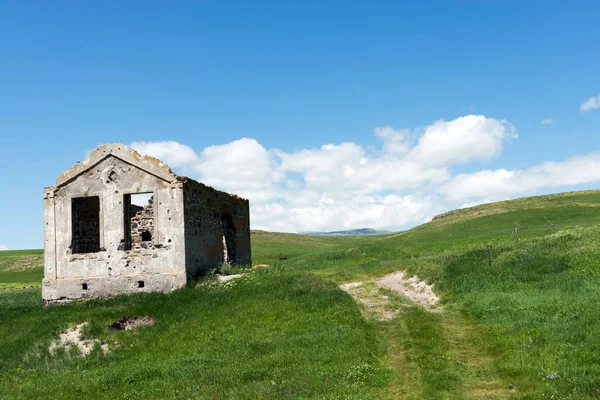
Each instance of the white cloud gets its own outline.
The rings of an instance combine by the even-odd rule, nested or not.
[[[440,188],[440,193],[451,201],[464,201],[484,198],[498,200],[524,195],[543,188],[555,188],[595,182],[600,180],[600,153],[592,153],[587,155],[572,157],[562,162],[545,162],[530,168],[522,170],[508,170],[504,169],[479,171],[474,173],[459,175]]]
[[[260,204],[253,207],[252,212],[252,220],[255,228],[279,231],[322,231],[363,227],[378,228],[399,227],[422,222],[441,210],[432,197],[428,196],[422,197],[415,195],[400,196],[396,195],[376,195],[372,196],[362,195],[335,199],[323,194],[317,199],[297,197],[296,205],[290,205],[286,203],[274,203]]]
[[[136,142],[131,145],[142,153],[152,155],[179,169],[190,173],[192,177],[212,186],[250,198],[252,228],[291,232],[361,228],[401,228],[423,222],[444,211],[533,193],[543,188],[576,185],[600,180],[600,154],[573,157],[562,162],[546,162],[524,170],[485,170],[453,175],[452,168],[457,165],[489,161],[498,157],[507,143],[517,137],[516,129],[508,122],[479,115],[468,115],[448,122],[440,120],[420,130],[398,130],[388,126],[375,128],[373,133],[382,142],[378,149],[354,143],[325,144],[318,148],[287,151],[266,148],[254,139],[244,138],[220,145],[211,146],[197,152],[190,147],[176,142]]]
[[[0,245],[0,251],[5,251],[9,250],[9,247],[5,245]]]
[[[484,161],[499,155],[505,142],[517,136],[509,122],[471,115],[448,122],[439,121],[425,128],[420,136],[417,131],[397,130],[390,126],[375,128],[373,134],[382,141],[381,148],[374,150],[355,143],[326,144],[318,148],[287,152],[276,149],[268,150],[254,139],[244,138],[225,144],[207,147],[198,153],[186,145],[171,141],[157,142],[133,142],[132,147],[144,154],[149,154],[176,168],[191,172],[195,178],[218,189],[235,193],[251,199],[252,224],[254,228],[289,231],[326,230],[366,227],[378,228],[399,227],[424,221],[445,208],[444,201],[435,194],[435,188],[451,179],[449,168],[452,164],[477,160]],[[410,137],[415,136],[417,144],[412,148],[409,142]]]
[[[374,133],[376,137],[380,138],[384,143],[383,150],[385,153],[394,154],[403,154],[409,151],[409,146],[407,140],[410,133],[408,130],[402,130],[398,131],[394,130],[391,126],[386,126],[384,127],[379,127],[374,129]]]
[[[326,192],[352,192],[356,194],[374,193],[386,190],[400,191],[411,188],[416,188],[428,183],[438,183],[448,179],[448,171],[444,168],[437,168],[423,167],[416,162],[395,154],[387,153],[385,145],[382,154],[368,155],[363,147],[353,143],[343,143],[339,145],[327,144],[318,149],[303,150],[293,153],[275,152],[281,161],[281,169],[282,173],[295,172],[302,174],[306,188]]]
[[[133,142],[130,146],[135,150],[142,154],[152,156],[159,159],[173,168],[176,168],[192,164],[197,161],[198,157],[193,149],[186,145],[184,145],[174,141],[161,141],[157,142]]]
[[[250,198],[257,202],[264,202],[278,197],[280,190],[277,186],[284,176],[279,170],[278,162],[273,154],[266,149],[254,139],[243,138],[226,144],[207,147],[201,153],[193,168],[199,174],[199,178],[203,183]]]
[[[441,120],[434,123],[426,128],[418,143],[411,151],[410,157],[423,165],[446,166],[461,164],[465,164],[475,161],[490,161],[501,154],[504,143],[518,137],[514,126],[505,120],[498,120],[480,115],[468,115],[448,122]]]
[[[549,125],[554,123],[554,120],[550,118],[545,118],[547,119],[543,119],[540,123],[540,124],[545,125]]]
[[[580,111],[586,112],[591,110],[600,108],[600,94],[597,96],[588,98],[580,107]]]
[[[462,204],[459,208],[462,209],[474,207],[480,205],[489,203],[493,202],[493,200],[487,199],[480,199],[478,200]],[[502,199],[505,200],[509,200],[507,199]]]

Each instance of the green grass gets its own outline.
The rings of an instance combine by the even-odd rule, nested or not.
[[[39,307],[39,290],[29,290],[0,294],[0,335],[2,342],[0,349],[0,392],[3,398],[151,398],[196,398],[219,399],[242,398],[351,398],[355,399],[378,398],[391,373],[380,361],[383,348],[351,300],[332,284],[307,275],[300,275],[276,269],[255,273],[231,287],[200,285],[175,292],[170,295],[150,294],[91,301],[67,306]],[[47,348],[51,340],[67,327],[82,321],[90,321],[93,333],[112,348],[106,356],[97,351],[86,359],[70,353],[50,357]],[[109,331],[103,327],[127,315],[147,315],[157,320],[154,326],[126,332]],[[367,371],[360,382],[355,384],[355,369],[367,365]]]
[[[283,262],[289,259],[301,256],[317,248],[328,248],[342,244],[347,242],[348,238],[330,237],[319,237],[293,234],[283,233],[276,233],[257,230],[252,231],[252,240],[261,244],[252,248],[252,256],[254,264],[263,264],[268,263],[275,264]]]
[[[40,289],[16,289],[41,279],[41,269],[24,266],[23,257],[39,255],[0,251],[0,286],[10,284],[12,289],[0,291],[0,398],[59,398],[94,397],[197,398],[432,399],[591,399],[600,397],[600,191],[587,191],[521,199],[454,211],[443,217],[403,233],[365,237],[312,237],[256,231],[252,233],[253,263],[274,265],[226,288],[205,283],[167,295],[157,294],[138,295],[46,308],[39,306]],[[342,283],[368,280],[402,269],[430,282],[442,299],[443,312],[431,313],[387,291],[400,314],[391,320],[381,321],[361,316],[361,306],[335,285]],[[106,356],[97,351],[85,359],[74,354],[48,355],[48,343],[67,327],[89,320],[88,334],[107,342],[112,348]],[[149,315],[157,320],[154,326],[129,332],[108,331],[104,326],[127,315]],[[514,233],[515,220],[519,226],[518,238]]]
[[[17,250],[15,251],[0,251],[0,291],[5,290],[39,287],[43,276],[43,250]]]
[[[364,280],[397,270],[406,270],[428,280],[442,296],[446,316],[452,315],[452,321],[468,320],[475,340],[453,341],[453,337],[460,337],[460,329],[446,317],[429,314],[415,319],[410,311],[393,320],[394,328],[381,328],[382,340],[403,355],[402,361],[391,362],[400,377],[405,376],[390,385],[390,392],[403,398],[557,398],[590,399],[600,396],[600,337],[595,332],[600,331],[600,244],[600,191],[588,191],[522,199],[455,211],[445,217],[402,233],[378,237],[357,238],[332,248],[313,250],[286,260],[285,264],[292,269],[310,272],[338,283]],[[451,353],[470,353],[485,366],[484,371],[441,362],[435,355],[445,351]],[[427,325],[410,329],[411,321]],[[513,234],[516,220],[519,224],[518,238]]]

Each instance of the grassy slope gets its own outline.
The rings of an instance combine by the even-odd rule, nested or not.
[[[39,290],[25,290],[0,294],[0,361],[0,394],[1,398],[140,398],[272,399],[287,398],[379,398],[389,374],[379,360],[382,350],[371,328],[361,317],[352,300],[330,283],[305,275],[299,275],[275,269],[254,274],[230,286],[211,286],[203,284],[167,295],[150,294],[91,301],[65,306],[39,307]],[[48,355],[49,342],[66,328],[81,321],[90,321],[89,333],[109,344],[111,352],[104,356],[98,350],[86,359],[73,354]],[[157,321],[154,326],[128,332],[107,331],[106,326],[127,315],[149,315]],[[363,384],[353,384],[357,379],[365,379]]]
[[[0,290],[13,289],[28,287],[40,287],[43,274],[43,250],[18,250],[16,251],[0,251]]]
[[[600,396],[600,315],[600,242],[600,191],[591,191],[530,198],[455,211],[446,217],[399,234],[373,237],[315,237],[259,232],[253,234],[253,262],[284,266],[258,274],[230,289],[189,288],[168,296],[157,294],[92,301],[65,307],[39,308],[39,290],[0,291],[0,393],[7,397],[48,397],[56,387],[62,387],[59,398],[77,397],[84,393],[93,397],[274,398],[562,398],[585,399]],[[434,283],[444,302],[444,313],[433,314],[395,298],[404,313],[390,322],[364,321],[352,299],[327,281],[338,283],[367,279],[400,269],[408,270]],[[44,351],[51,338],[67,326],[83,320],[91,321],[98,338],[122,343],[107,356],[95,355],[85,360],[66,355],[53,359]],[[127,314],[148,314],[158,319],[156,325],[136,333],[108,332],[101,327]],[[519,240],[510,234],[519,222]]]
[[[365,279],[401,269],[415,273],[433,283],[444,299],[446,310],[442,315],[425,314],[416,318],[413,310],[381,329],[391,348],[404,353],[404,358],[394,361],[398,371],[421,371],[411,378],[410,373],[392,384],[392,390],[409,398],[512,397],[593,399],[600,395],[600,338],[594,333],[600,331],[600,243],[600,191],[588,191],[529,198],[459,210],[446,217],[402,233],[373,238],[358,238],[331,249],[316,249],[300,256],[292,255],[285,261],[288,267],[312,272],[339,283]],[[513,233],[516,220],[519,224],[519,240]],[[515,388],[514,393],[507,390],[509,384]],[[409,386],[410,390],[405,392],[398,388]]]

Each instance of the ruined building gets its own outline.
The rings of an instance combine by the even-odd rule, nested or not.
[[[142,156],[127,146],[120,144],[102,145],[94,150],[85,161],[78,163],[58,178],[55,185],[44,189],[45,267],[42,295],[44,302],[49,304],[93,297],[100,297],[127,293],[157,291],[168,292],[181,287],[204,271],[218,267],[224,260],[241,265],[250,264],[251,260],[248,200],[217,190],[188,178],[175,175],[167,165],[156,159]]]

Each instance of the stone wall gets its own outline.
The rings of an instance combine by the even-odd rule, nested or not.
[[[160,291],[170,291],[186,285],[184,236],[183,231],[183,186],[166,166],[156,159],[143,157],[124,145],[106,145],[94,150],[84,162],[77,164],[57,179],[57,185],[44,189],[45,229],[45,276],[42,288],[42,297],[48,304],[81,298],[109,296],[124,293]],[[77,226],[87,227],[92,226],[86,217],[82,218],[77,203],[78,198],[99,198],[99,207],[94,208],[95,224],[99,226],[99,239],[95,239],[93,247],[87,247],[85,253],[78,252],[78,240]],[[126,215],[133,211],[139,224],[151,227],[152,245],[148,246],[143,242],[128,250],[124,242],[132,233],[127,227]],[[151,211],[152,221],[144,221],[145,216],[137,215],[139,210],[130,210],[126,201],[129,194],[152,193],[154,197]]]
[[[129,229],[130,239],[130,249],[149,249],[154,248],[153,240],[155,231],[154,226],[154,200],[152,196],[149,200],[147,205],[141,206],[129,204],[129,208],[130,224]]]
[[[188,276],[196,276],[203,271],[218,267],[226,260],[234,264],[245,265],[251,263],[249,224],[249,205],[248,200],[215,189],[192,180],[185,180],[184,185],[184,193],[186,256],[186,263]]]
[[[127,293],[160,291],[167,292],[185,286],[186,282],[196,277],[204,270],[218,267],[224,260],[243,265],[251,263],[248,200],[217,190],[187,178],[177,176],[163,163],[151,157],[142,157],[124,144],[102,145],[94,150],[85,161],[76,164],[58,178],[55,185],[44,189],[44,279],[42,283],[42,298],[47,304]],[[146,207],[131,206],[131,195],[152,193],[151,199]]]

